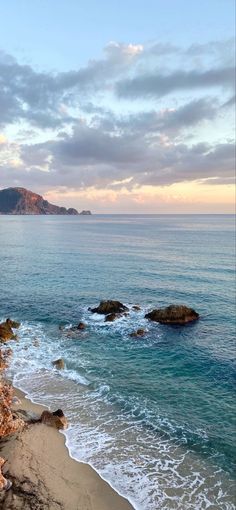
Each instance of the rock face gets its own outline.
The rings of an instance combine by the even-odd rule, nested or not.
[[[59,430],[59,429],[63,429],[67,428],[68,424],[66,417],[65,417],[63,412],[60,408],[58,410],[52,413],[48,411],[43,411],[42,415],[41,416],[40,421],[46,425],[53,427]]]
[[[24,426],[24,422],[19,418],[15,416],[12,412],[11,408],[13,393],[13,388],[4,381],[0,381],[0,438],[7,436],[16,432]]]
[[[30,215],[78,215],[78,211],[72,208],[66,209],[65,207],[61,207],[54,205],[43,199],[43,197],[37,194],[23,188],[18,187],[14,188],[8,188],[0,191],[0,214]]]
[[[141,328],[136,331],[131,333],[130,332],[130,337],[131,337],[135,338],[144,336],[146,334],[146,330]]]
[[[156,309],[146,314],[145,317],[146,318],[159,323],[164,324],[179,324],[179,325],[188,323],[196,320],[199,318],[199,314],[195,310],[184,305],[171,305],[165,308]]]
[[[77,327],[77,330],[85,330],[86,328],[86,327],[85,323],[81,322],[80,322]]]
[[[1,457],[0,458],[0,491],[7,490],[11,489],[12,483],[11,481],[6,479],[3,474],[1,470],[2,470],[3,465],[5,464],[6,460]]]
[[[121,315],[123,314],[117,313],[109,313],[111,314],[107,314],[105,318],[105,322],[113,322],[117,319],[123,316]]]
[[[52,364],[56,369],[61,370],[65,368],[65,364],[63,359],[58,359],[54,361],[52,361]]]
[[[6,321],[0,324],[0,343],[8,340],[15,339],[16,337],[15,332],[14,334],[13,328],[19,328],[20,325],[21,324],[8,318]]]
[[[128,310],[128,308],[120,302],[118,301],[109,300],[107,301],[101,301],[98,307],[91,309],[92,312],[95,313],[107,315],[114,314],[121,314]],[[112,319],[110,320],[115,320],[113,319]]]

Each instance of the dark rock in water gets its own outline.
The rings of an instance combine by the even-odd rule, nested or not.
[[[86,328],[86,324],[82,322],[81,321],[78,325],[74,326],[73,326],[67,330],[66,329],[67,333],[71,332],[75,333],[80,331],[84,331]]]
[[[141,309],[142,308],[138,305],[133,305],[132,308],[134,311],[140,311]]]
[[[156,309],[146,314],[144,317],[153,321],[158,322],[162,324],[179,324],[179,325],[194,321],[199,318],[199,314],[195,310],[184,305],[171,305],[165,308]]]
[[[6,321],[0,324],[0,341],[4,342],[8,340],[15,339],[16,339],[16,336],[13,330],[14,329],[19,328],[20,325],[21,324],[8,318]]]
[[[66,213],[66,214],[71,215],[78,215],[78,211],[74,208],[68,208],[67,212]]]
[[[124,305],[121,302],[112,300],[107,300],[109,301],[101,301],[98,307],[91,309],[92,312],[95,313],[107,315],[112,314],[117,314],[121,313],[121,314],[129,309]]]
[[[54,361],[53,360],[52,364],[54,367],[60,370],[65,368],[65,364],[63,359],[58,359]]]
[[[67,427],[68,423],[66,418],[64,415],[63,411],[59,408],[58,410],[52,413],[48,411],[43,411],[42,415],[41,416],[40,421],[46,425],[53,427],[57,429],[64,429]]]
[[[14,321],[9,318],[5,320],[7,321],[6,322],[8,325],[9,326],[14,329],[18,329],[20,327],[20,323],[16,321]]]
[[[145,330],[141,328],[136,331],[131,333],[130,336],[131,337],[141,337],[145,335],[146,334],[146,330]]]
[[[119,313],[112,313],[107,315],[106,314],[105,321],[106,322],[112,322],[121,317],[123,315]]]
[[[91,215],[92,214],[90,210],[83,210],[78,214],[83,215]]]
[[[80,322],[77,327],[77,330],[85,330],[86,328],[86,324],[82,322]]]

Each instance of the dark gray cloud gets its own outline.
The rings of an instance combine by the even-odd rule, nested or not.
[[[12,183],[19,184],[19,176],[22,184],[38,189],[45,187],[65,187],[73,189],[82,189],[89,186],[94,186],[98,188],[111,187],[117,188],[122,187],[115,181],[130,180],[126,186],[130,188],[142,185],[157,185],[165,186],[183,181],[206,180],[211,184],[231,182],[234,175],[234,160],[235,156],[233,143],[224,143],[213,146],[203,142],[189,146],[184,143],[174,143],[163,140],[162,135],[152,135],[144,137],[142,132],[128,135],[124,130],[121,134],[106,133],[100,129],[79,123],[74,129],[72,134],[62,136],[56,140],[34,145],[24,145],[21,149],[22,164],[20,168],[0,167],[1,185]]]
[[[172,92],[199,89],[206,89],[225,86],[231,88],[234,86],[235,75],[235,71],[233,67],[223,68],[217,69],[212,69],[205,71],[200,71],[194,70],[188,71],[178,70],[170,74],[163,74],[157,69],[155,73],[147,74],[120,81],[116,84],[116,92],[119,97],[124,98],[133,99],[149,97],[150,98],[159,98],[171,93]]]
[[[230,58],[226,58],[227,65],[223,65],[224,44],[209,43],[207,47],[196,45],[184,50],[168,44],[154,44],[144,49],[140,46],[111,43],[105,49],[104,59],[90,61],[86,67],[62,73],[45,73],[34,70],[31,66],[21,65],[14,59],[6,55],[0,55],[0,125],[16,124],[26,119],[31,130],[36,129],[35,133],[43,133],[44,128],[55,128],[55,135],[45,142],[30,144],[27,136],[28,130],[21,132],[19,127],[18,145],[2,146],[2,151],[11,155],[7,159],[4,155],[0,169],[0,186],[20,185],[40,190],[56,187],[75,189],[82,189],[88,186],[119,188],[124,180],[129,188],[142,185],[160,185],[165,186],[182,181],[205,180],[211,184],[230,183],[234,174],[234,152],[232,143],[210,144],[203,139],[201,143],[195,143],[193,135],[195,128],[211,122],[219,115],[228,115],[227,107],[233,105],[231,88],[234,81],[234,71],[230,65]],[[119,99],[154,99],[151,110],[147,111],[142,101],[138,101],[135,113],[124,113],[127,104]],[[156,98],[171,96],[164,101],[165,107],[156,108]],[[202,58],[206,53],[209,59],[202,65],[197,64],[193,67],[194,59]],[[83,118],[76,113],[76,105],[83,111]],[[177,100],[176,92],[183,92],[184,96]],[[107,92],[112,101],[106,103]],[[110,110],[116,100],[116,109]],[[186,134],[191,143],[186,143]],[[11,162],[16,152],[16,161]],[[215,57],[210,61],[211,54]],[[183,65],[179,66],[181,58]]]
[[[116,43],[110,43],[104,49],[104,57],[96,60],[90,60],[86,66],[78,69],[60,73],[41,72],[34,70],[31,66],[19,64],[13,57],[0,52],[0,125],[12,124],[20,120],[27,120],[31,125],[43,128],[54,128],[74,122],[76,114],[69,113],[79,106],[86,113],[99,113],[100,106],[96,103],[99,95],[104,98],[108,92],[115,92],[119,98],[127,99],[163,97],[172,92],[181,91],[190,91],[220,87],[230,88],[234,81],[234,71],[231,65],[232,41],[214,42],[205,45],[194,45],[187,49],[181,49],[170,44],[156,43],[146,46]],[[189,71],[189,64],[196,55],[208,55],[214,54],[214,61],[209,60],[199,67],[199,63],[195,63],[195,68]],[[173,70],[173,62],[177,62],[179,68]]]
[[[223,107],[232,107],[232,105],[235,109],[236,97],[234,94],[233,96],[228,99],[222,106]]]
[[[15,59],[8,55],[0,52],[0,125],[13,123],[19,119],[27,120],[35,126],[52,128],[75,121],[74,117],[66,113],[66,107],[78,105],[83,98],[105,86],[106,82],[118,76],[127,70],[134,61],[139,50],[135,46],[111,43],[105,48],[105,59],[91,60],[86,67],[66,72],[56,73],[37,72],[30,65],[20,65]]]
[[[150,133],[161,133],[166,134],[175,133],[179,134],[182,129],[194,127],[196,125],[204,121],[214,119],[217,115],[219,108],[218,100],[215,98],[202,98],[197,100],[193,100],[175,109],[166,109],[159,111],[154,110],[115,118],[110,114],[102,118],[98,118],[98,125],[100,125],[103,130],[122,129],[129,133],[143,132],[143,136]]]

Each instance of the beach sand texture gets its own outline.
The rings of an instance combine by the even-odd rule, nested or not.
[[[0,445],[0,453],[7,461],[3,469],[4,475],[13,482],[12,488],[6,493],[2,493],[0,497],[0,509],[5,510],[27,510],[31,509],[38,510],[133,510],[131,504],[125,499],[119,495],[88,465],[76,461],[71,458],[65,445],[65,437],[56,430],[41,423],[36,423],[27,426],[23,431],[2,441]],[[16,389],[15,393],[22,403],[12,407],[39,414],[46,408],[33,403],[25,397],[23,393]]]

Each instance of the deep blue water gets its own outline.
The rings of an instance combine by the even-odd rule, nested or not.
[[[236,451],[235,422],[235,359],[234,216],[207,215],[191,216],[114,216],[97,215],[92,217],[0,216],[0,314],[2,318],[10,316],[22,322],[12,370],[15,381],[37,401],[55,406],[60,403],[69,415],[71,427],[66,435],[71,455],[90,463],[121,492],[128,496],[137,508],[148,510],[160,508],[173,509],[236,509],[234,488]],[[180,302],[193,307],[200,313],[200,320],[188,326],[172,327],[150,323],[144,319],[145,310]],[[118,299],[128,305],[140,304],[142,309],[114,323],[104,324],[103,319],[89,312],[88,307],[108,298]],[[88,323],[87,331],[76,339],[69,339],[58,330],[59,323],[74,324],[80,320]],[[63,356],[67,368],[62,375],[51,369],[51,360]],[[139,327],[148,328],[147,336],[138,340],[130,338],[128,334]],[[36,336],[40,345],[36,348],[33,343]]]

